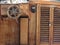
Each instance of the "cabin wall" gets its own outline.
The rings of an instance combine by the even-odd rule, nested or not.
[[[0,18],[1,18],[0,23],[1,25],[0,25],[1,32],[0,35],[3,35],[1,36],[1,41],[0,42],[1,45],[35,45],[36,44],[36,35],[35,34],[37,33],[35,31],[36,31],[36,16],[38,16],[36,15],[36,12],[34,13],[32,13],[30,9],[32,9],[30,8],[32,6],[32,4],[20,4],[20,5],[17,5],[19,9],[22,9],[20,10],[22,13],[20,13],[20,17],[18,19],[13,19],[13,18],[11,18],[8,16],[7,11],[8,11],[8,9],[10,6],[13,6],[13,5],[1,5],[1,17]],[[5,31],[2,31],[2,30],[5,30]],[[4,37],[2,38],[2,37]],[[16,6],[16,5],[15,6]],[[3,33],[3,34],[2,34]],[[3,40],[2,40],[3,39]]]
[[[49,0],[29,0],[33,3],[20,4],[14,6],[19,6],[18,7],[21,12],[19,16],[19,18],[14,19],[8,16],[7,12],[9,7],[12,6],[13,6],[15,5],[6,5],[8,4],[4,5],[1,5],[0,10],[1,11],[0,14],[1,15],[0,18],[0,37],[1,35],[0,40],[0,45],[60,45],[60,44],[55,44],[51,43],[53,42],[53,26],[54,24],[53,23],[53,19],[54,17],[55,18],[54,15],[54,7],[55,9],[54,5],[55,6],[59,8],[60,8],[60,3],[50,2],[49,1],[51,0],[47,1]],[[58,21],[58,22],[55,21],[57,26],[57,27],[55,28],[60,29],[60,25],[58,24],[60,24],[59,20],[57,20],[60,19],[59,16],[58,14],[58,16],[58,17],[56,17],[57,18],[55,19],[54,20],[56,20]],[[35,6],[36,7],[34,11],[36,12],[32,12],[33,10],[32,11],[31,6]],[[56,29],[57,33],[55,34],[57,34],[59,30],[57,31]],[[59,9],[56,10],[59,11]],[[57,12],[56,12],[57,14],[59,13]],[[51,22],[52,24],[52,25],[50,24]],[[46,31],[46,32],[43,31],[47,30]],[[58,36],[57,39],[59,38]]]

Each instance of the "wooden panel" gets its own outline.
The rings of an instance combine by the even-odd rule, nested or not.
[[[41,12],[40,4],[38,4],[37,7],[37,25],[36,36],[36,45],[40,45],[40,18],[41,14],[40,10]]]
[[[1,4],[0,6],[0,16],[1,14]]]
[[[20,44],[23,45],[28,45],[28,33],[29,25],[28,27],[29,22],[28,24],[28,18],[20,18]]]
[[[1,18],[0,19],[0,45],[18,45],[19,43],[19,37],[18,30],[18,26],[16,20],[11,19],[7,18],[3,18],[5,17]]]
[[[47,43],[42,43],[39,45],[50,45]]]
[[[32,13],[30,10],[29,15],[30,13],[29,24],[29,45],[36,45],[36,23],[37,25],[36,21],[37,17],[36,19],[37,15],[36,14],[38,13]],[[31,6],[31,5],[32,4],[28,5]]]
[[[7,15],[8,8],[11,6],[14,6],[10,4],[5,4],[7,5],[1,5],[1,15]],[[16,6],[18,6],[17,4]]]
[[[49,27],[50,31],[49,29],[49,36],[50,34],[49,39],[50,43],[49,41],[50,45],[52,45],[53,41],[53,20],[54,12],[54,8],[52,6],[50,9],[50,22]]]
[[[53,39],[54,45],[58,44],[56,45],[60,44],[60,8],[55,8],[54,11],[54,31],[53,36],[54,38]]]
[[[41,17],[40,22],[40,41],[41,45],[43,45],[43,43],[47,45],[49,45],[49,21],[50,9],[49,7],[41,7],[41,15],[40,19]]]

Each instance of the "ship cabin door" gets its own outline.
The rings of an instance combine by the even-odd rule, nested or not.
[[[49,5],[38,5],[38,7],[37,5],[38,9],[37,22],[37,37],[36,44],[39,45],[60,45],[60,7],[59,6]]]

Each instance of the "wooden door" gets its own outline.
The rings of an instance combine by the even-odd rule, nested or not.
[[[60,8],[56,7],[55,9],[54,7],[54,11],[53,22],[53,44],[51,45],[60,45]]]
[[[36,41],[37,43],[37,45],[60,45],[60,8],[56,7],[43,7],[37,6],[40,7],[40,13],[36,16],[38,17],[37,20],[37,31],[40,31],[37,33],[37,37],[38,36]],[[39,9],[39,8],[38,7],[38,9]]]

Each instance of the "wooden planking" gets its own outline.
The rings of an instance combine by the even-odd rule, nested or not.
[[[8,23],[10,22],[9,27],[10,31],[9,32],[11,33],[11,37],[10,35],[11,39],[10,38],[11,42],[11,43],[14,42],[13,45],[19,45],[19,27],[17,26],[19,26],[17,21],[14,19],[10,19]],[[12,45],[13,44],[11,44],[11,45]]]
[[[28,45],[28,31],[29,27],[28,24],[29,26],[28,19],[28,18],[20,18],[20,45]]]
[[[0,45],[6,45],[4,44],[8,41],[5,40],[7,40],[6,36],[5,36],[8,31],[8,20],[7,22],[5,18],[3,22],[0,17]]]
[[[12,19],[6,18],[2,17],[4,18],[0,18],[0,45],[18,45],[19,44],[18,39],[19,41],[18,32],[18,26],[16,22],[17,21]]]

